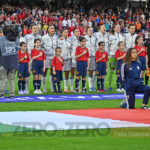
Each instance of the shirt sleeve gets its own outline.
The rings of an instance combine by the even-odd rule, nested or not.
[[[109,46],[111,44],[113,40],[113,36],[111,34],[109,37]]]
[[[31,53],[31,57],[32,59],[35,55],[34,54],[34,49],[32,49]]]
[[[63,44],[64,40],[60,40],[59,38],[58,43],[58,47],[59,47],[63,48]]]
[[[65,63],[63,58],[62,56],[63,64],[64,67]]]
[[[118,49],[115,53],[115,58],[117,59],[119,57],[118,54]]]
[[[98,54],[96,50],[95,57],[95,61],[99,60],[98,59]]]
[[[89,50],[87,48],[87,58],[89,58]]]
[[[135,44],[134,48],[137,49],[137,46]]]
[[[27,57],[28,63],[30,60],[30,58],[28,53],[27,52]]]
[[[56,58],[55,56],[52,60],[52,62],[51,66],[54,67],[55,67],[56,62],[55,64],[56,61]]]
[[[42,36],[41,41],[41,48],[44,49],[45,49],[44,46],[44,38],[43,37],[45,36]]]
[[[108,53],[106,51],[106,61],[108,61]]]
[[[121,77],[123,82],[126,76],[127,69],[127,65],[124,63],[123,62],[121,69]]]
[[[19,51],[17,52],[18,56],[18,62],[21,58],[21,56]]]
[[[76,48],[75,56],[79,55],[79,47]]]
[[[43,60],[46,60],[46,57],[44,51],[43,52]]]

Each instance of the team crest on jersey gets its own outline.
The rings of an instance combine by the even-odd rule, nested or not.
[[[19,73],[19,77],[21,77],[21,73]]]
[[[36,70],[33,70],[33,74],[37,73],[36,72]]]
[[[140,68],[141,67],[137,66],[137,69],[140,70]]]

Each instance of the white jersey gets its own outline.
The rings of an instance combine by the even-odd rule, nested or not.
[[[34,47],[34,40],[37,39],[41,39],[41,35],[37,34],[35,35],[31,34],[27,34],[25,37],[28,51],[29,55],[31,54],[31,51]]]
[[[61,41],[59,38],[58,43],[58,48],[59,46],[62,50],[62,56],[64,60],[72,59],[71,58],[71,41],[68,37],[67,39],[63,38]]]
[[[20,43],[23,42],[27,43],[26,42],[26,39],[23,37],[18,38],[20,39]]]
[[[107,51],[108,53],[109,47],[109,37],[108,33],[103,34],[102,32],[96,32],[97,33],[94,33],[95,38],[96,36],[96,48],[98,49],[99,48],[98,43],[100,42],[104,42],[105,44],[105,51]]]
[[[71,45],[71,55],[72,59],[76,59],[75,55],[76,49],[80,44],[79,38],[78,40],[76,36],[72,36],[70,37]]]
[[[131,33],[127,33],[126,35],[125,33],[125,42],[126,52],[129,48],[133,48],[135,45],[135,40],[137,36],[137,34],[135,34],[131,35]]]
[[[54,55],[55,57],[55,52],[56,48],[58,45],[58,36],[54,34],[51,38],[51,36],[48,35],[50,34],[45,34],[47,35],[42,36],[42,48],[44,48],[46,57],[48,59],[53,59]]]
[[[96,47],[96,37],[95,36],[91,36],[91,37],[88,35],[85,36],[86,40],[86,48],[88,48],[90,58],[91,57],[95,57]]]
[[[124,38],[122,34],[120,33],[115,33],[113,36],[112,33],[109,37],[109,56],[114,56],[115,54],[115,52],[118,48],[118,44],[120,41],[124,42]]]

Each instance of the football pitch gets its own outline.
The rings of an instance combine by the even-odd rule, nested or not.
[[[87,128],[83,129],[74,128],[70,126],[70,130],[60,129],[56,130],[52,130],[36,129],[32,124],[32,127],[24,126],[17,127],[9,124],[9,122],[12,118],[12,116],[18,116],[19,119],[25,120],[30,118],[30,116],[23,115],[27,113],[35,114],[35,116],[32,115],[31,118],[36,120],[37,118],[40,120],[48,114],[50,116],[54,114],[57,115],[53,116],[54,122],[57,120],[58,115],[61,115],[58,124],[62,124],[63,120],[66,120],[62,116],[68,117],[67,120],[71,116],[73,120],[80,119],[77,123],[83,123],[85,118],[89,122],[94,121],[100,118],[106,119],[108,116],[98,116],[102,114],[101,111],[104,112],[104,108],[109,110],[114,109],[114,110],[119,109],[119,105],[122,100],[118,98],[112,100],[108,98],[108,100],[95,100],[73,101],[60,101],[38,102],[29,102],[7,103],[0,103],[0,149],[3,150],[94,150],[121,150],[128,150],[133,149],[142,150],[140,149],[146,150],[150,149],[150,127],[145,127],[141,126],[139,127],[109,128],[98,128],[97,126],[93,129],[89,129]],[[149,116],[143,115],[143,119],[142,117],[140,123],[144,123],[147,118],[149,124],[150,119],[148,110],[144,113]],[[116,76],[114,76],[113,83],[113,91],[109,92],[105,92],[105,94],[114,94],[116,87]],[[33,95],[33,88],[32,81],[33,77],[31,74],[30,81],[30,95]],[[142,103],[142,99],[136,99],[136,108],[140,108]],[[105,88],[108,89],[108,74],[106,77]],[[18,97],[17,77],[15,78],[16,88],[16,94]],[[47,78],[47,90],[50,91],[49,84],[49,75]],[[130,121],[130,117],[135,113],[133,111],[126,119],[126,121]],[[4,125],[2,120],[8,117],[6,116],[10,117]],[[100,95],[103,93],[90,92],[86,94],[95,94]],[[53,93],[49,92],[45,95],[56,95]],[[74,93],[70,93],[66,95],[77,95]],[[81,110],[81,115],[79,115],[77,111]],[[113,114],[109,113],[107,115],[113,117]],[[124,110],[116,116],[118,116],[122,114]],[[83,125],[87,127],[87,122]],[[94,122],[93,126],[97,123],[98,122]],[[79,94],[84,95],[83,92]],[[13,115],[13,113],[16,114],[18,115]],[[139,116],[138,112],[136,115]],[[42,117],[42,112],[44,114]],[[117,120],[122,121],[116,118]],[[83,119],[83,122],[80,121]],[[35,113],[40,112],[37,114]],[[139,111],[139,109],[136,110]],[[138,123],[138,121],[135,122]]]

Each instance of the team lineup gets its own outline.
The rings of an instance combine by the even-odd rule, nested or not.
[[[107,72],[108,67],[110,67],[109,86],[112,91],[112,78],[115,71],[117,75],[117,82],[116,80],[117,88],[116,92],[123,92],[123,84],[121,78],[121,65],[125,57],[127,49],[137,46],[135,47],[138,51],[143,68],[142,67],[143,72],[145,71],[148,63],[146,48],[143,44],[142,37],[135,35],[135,26],[130,24],[129,28],[129,32],[125,35],[120,34],[120,26],[116,24],[113,28],[112,34],[107,33],[104,25],[100,26],[99,32],[93,33],[93,28],[91,27],[87,28],[87,34],[83,40],[80,36],[80,32],[78,28],[74,30],[74,36],[68,37],[68,31],[63,29],[62,33],[62,37],[58,38],[55,32],[54,26],[49,26],[48,33],[42,37],[37,34],[37,25],[32,26],[32,34],[27,35],[19,40],[26,42],[23,44],[24,48],[26,44],[28,50],[28,54],[21,55],[21,51],[26,51],[26,48],[18,52],[20,64],[30,62],[29,68],[27,70],[25,77],[27,77],[26,89],[27,93],[29,92],[28,83],[28,70],[33,70],[35,84],[33,84],[36,89],[39,89],[41,82],[41,77],[43,74],[43,92],[47,92],[46,85],[46,77],[48,69],[50,68],[51,75],[50,78],[51,91],[58,91],[54,87],[54,78],[57,82],[58,89],[62,78],[62,70],[65,74],[64,85],[64,92],[69,92],[68,88],[68,84],[70,80],[70,91],[73,92],[74,91],[78,92],[79,80],[80,80],[79,76],[83,77],[82,78],[83,91],[86,92],[86,77],[88,70],[88,75],[89,91],[95,91],[96,79],[97,76],[97,88],[99,92],[105,91],[104,86],[104,82],[105,76]],[[23,78],[23,72],[25,73],[24,69],[19,73]],[[76,73],[77,79],[73,81]],[[72,88],[75,81],[75,89]],[[31,66],[30,57],[33,62]],[[35,39],[39,39],[38,41],[34,41]],[[26,59],[24,60],[20,62],[21,59]],[[109,58],[109,65],[108,62],[108,56]],[[142,77],[144,79],[144,73]],[[38,92],[41,93],[41,91]]]
[[[144,78],[146,69],[149,68],[148,58],[146,46],[144,44],[143,37],[135,33],[135,25],[129,25],[129,33],[122,35],[120,32],[120,25],[117,24],[113,26],[111,34],[106,32],[106,29],[104,25],[101,25],[98,32],[93,33],[93,27],[88,27],[86,31],[86,36],[80,36],[80,29],[74,29],[74,35],[68,38],[68,30],[66,29],[62,30],[60,38],[56,35],[54,25],[50,25],[48,28],[48,32],[46,35],[42,36],[38,34],[38,29],[37,25],[32,25],[32,33],[20,38],[20,47],[18,53],[17,51],[19,65],[18,70],[18,85],[19,95],[29,94],[29,83],[31,70],[33,74],[33,80],[34,94],[40,94],[47,92],[46,85],[46,79],[48,70],[50,69],[50,84],[51,92],[58,93],[62,93],[64,88],[64,93],[73,92],[78,93],[82,92],[87,93],[86,80],[88,75],[88,82],[89,92],[105,92],[106,90],[104,86],[105,84],[105,77],[107,73],[108,69],[110,69],[109,82],[109,91],[112,91],[112,86],[113,76],[116,72],[117,77],[116,84],[117,87],[116,92],[124,92],[129,102],[125,107],[133,109],[135,102],[135,93],[144,93],[143,105],[141,106],[145,109],[148,103],[150,87],[144,84]],[[14,90],[13,87],[10,91],[12,96],[14,96]],[[43,93],[41,90],[41,79],[43,84]],[[63,88],[61,86],[61,81],[65,80],[64,81]],[[80,84],[82,85],[82,89],[80,89]],[[121,103],[124,105],[124,102]],[[3,92],[1,95],[3,96]]]

